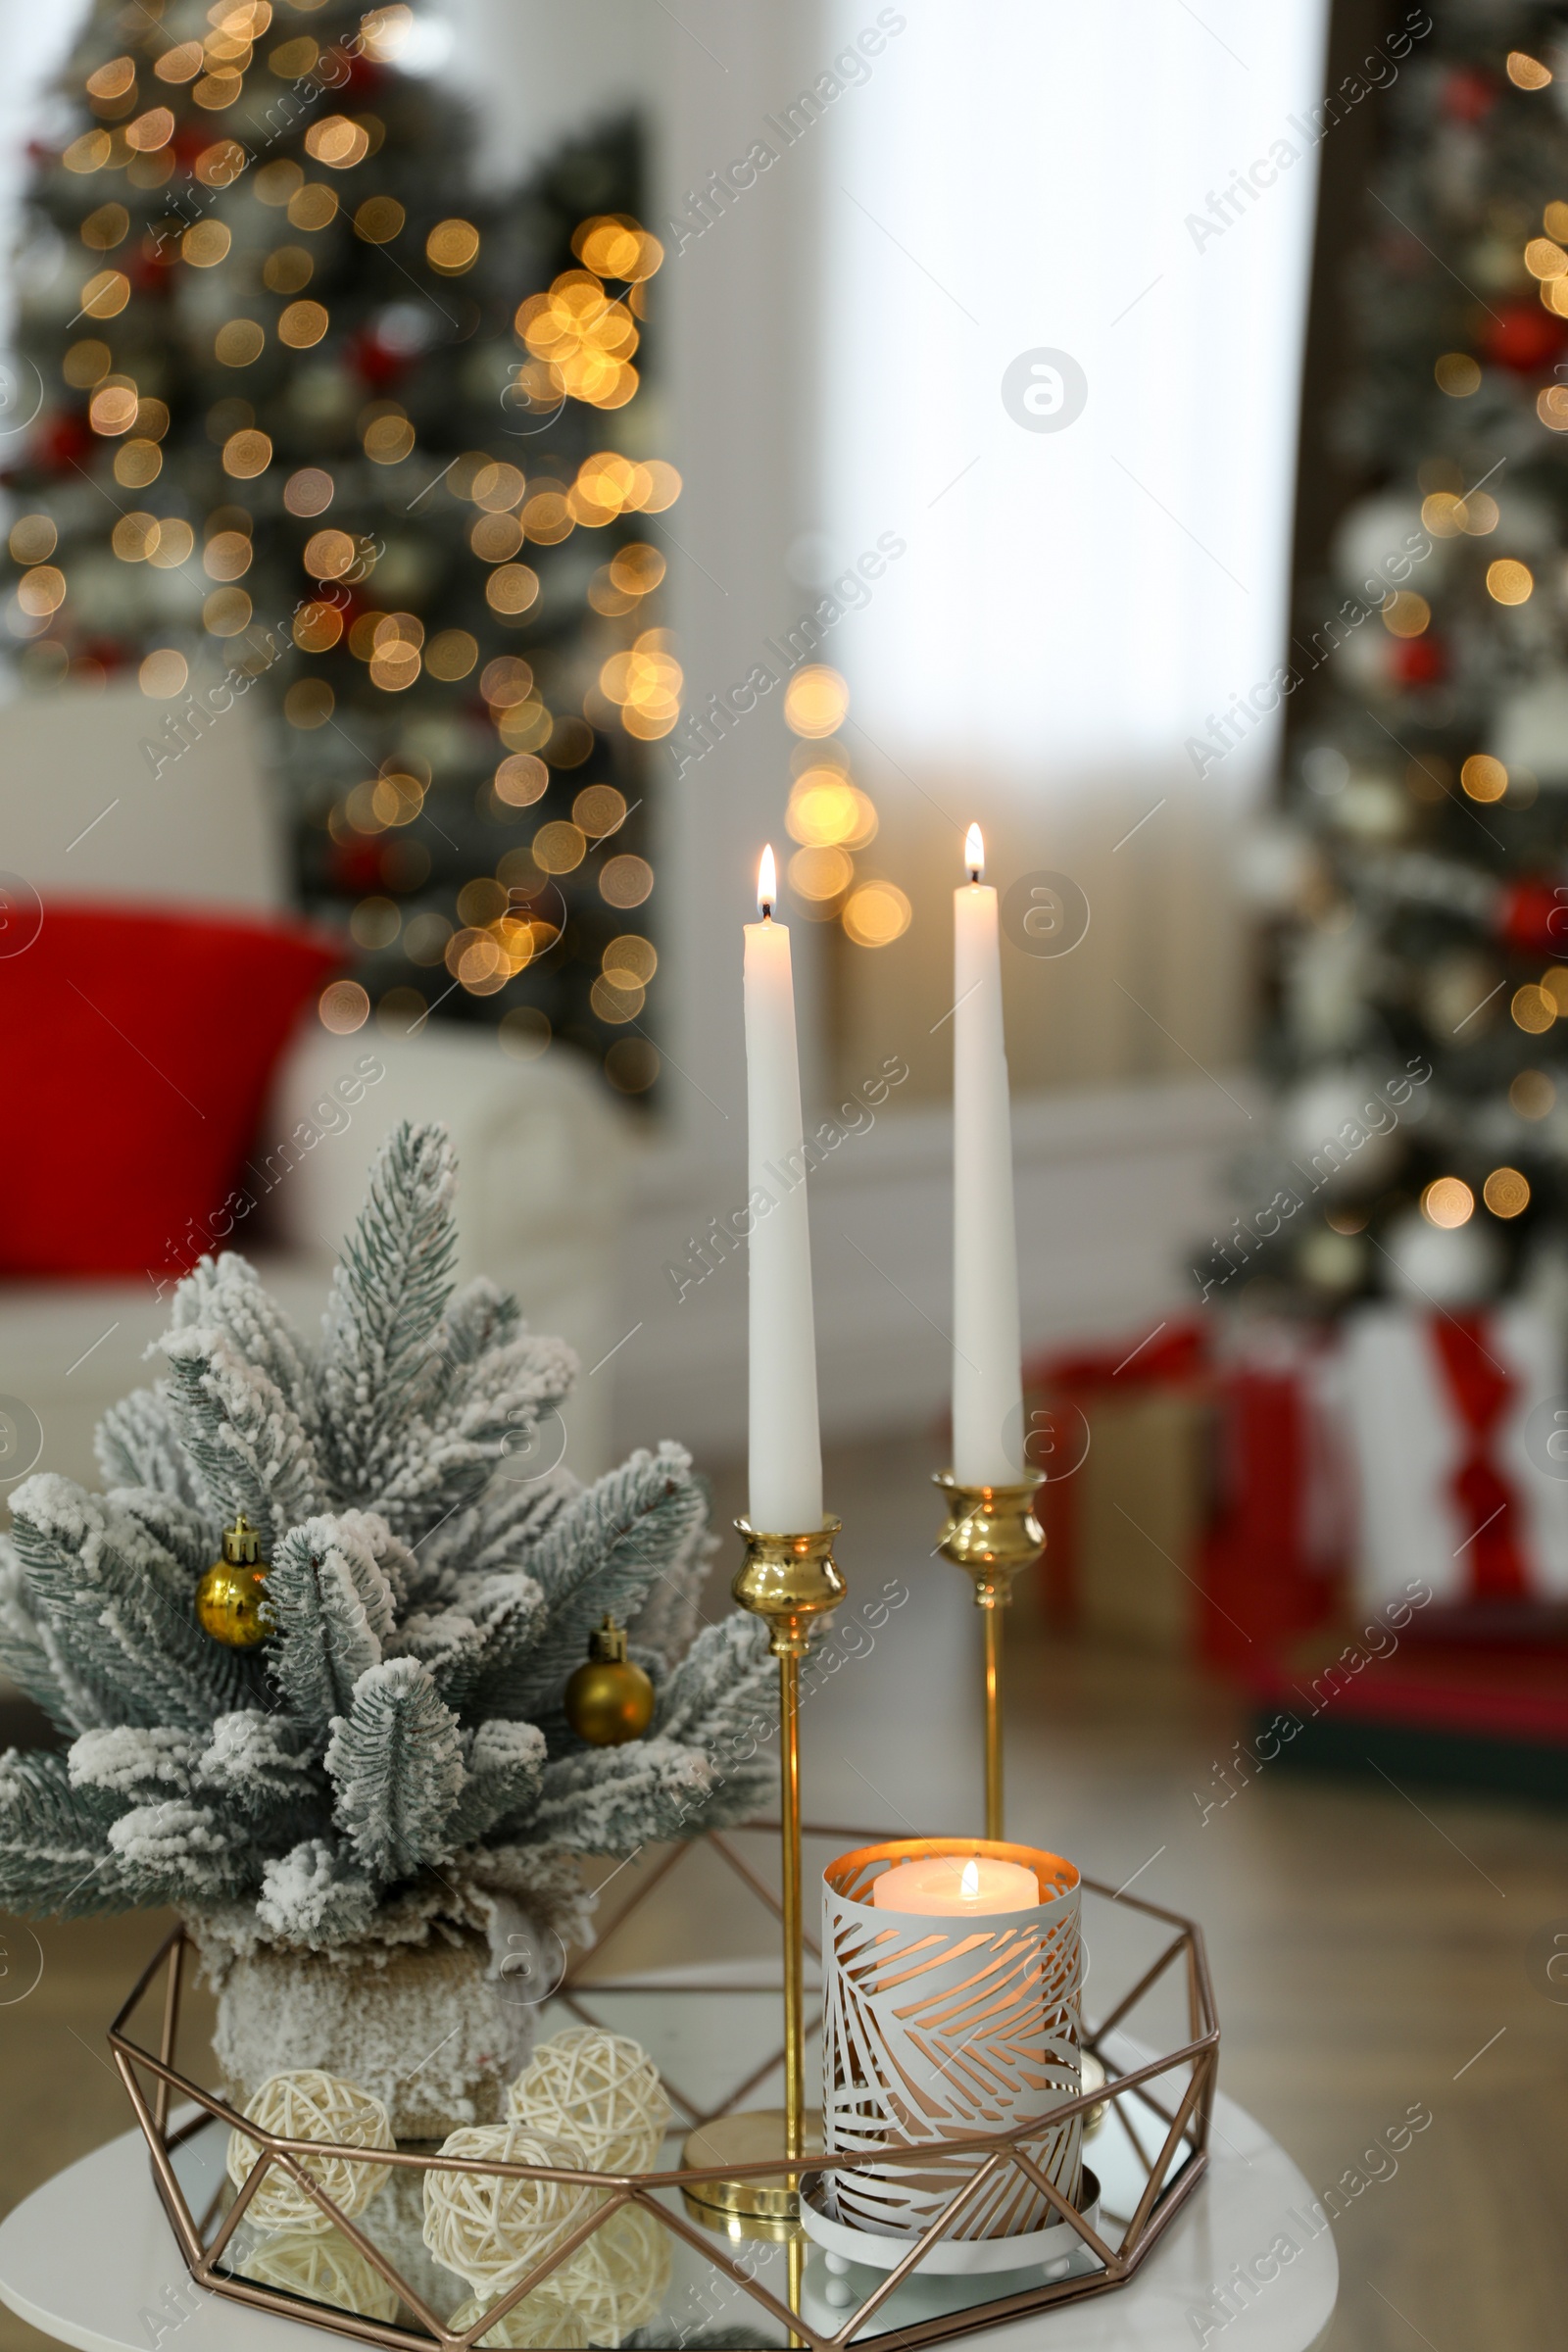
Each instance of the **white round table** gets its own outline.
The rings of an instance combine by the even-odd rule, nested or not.
[[[1247,2113],[1221,2094],[1216,2101],[1209,2172],[1134,2278],[1124,2289],[986,2330],[984,2342],[1004,2352],[1189,2352],[1204,2338],[1227,2352],[1307,2352],[1330,2322],[1338,2288],[1338,2265],[1331,2231],[1310,2235],[1311,2190],[1295,2164]],[[87,2352],[323,2352],[337,2337],[196,2288],[184,2268],[155,2190],[145,2143],[133,2130],[72,2166],[35,2191],[0,2225],[0,2299],[40,2331]],[[1109,2184],[1117,2158],[1102,2133],[1087,2152]],[[1283,2267],[1268,2251],[1285,2235],[1301,2246]],[[737,2316],[750,2327],[762,2315],[751,2309]],[[1237,2269],[1250,2283],[1238,2289]]]

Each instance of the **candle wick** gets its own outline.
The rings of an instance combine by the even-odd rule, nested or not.
[[[981,878],[981,869],[977,867],[970,867],[969,872],[969,880],[972,885],[979,885]]]
[[[760,914],[761,921],[765,924],[772,920],[772,906],[770,902],[762,901]]]

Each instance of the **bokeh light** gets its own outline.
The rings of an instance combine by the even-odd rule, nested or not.
[[[1480,388],[1482,371],[1478,364],[1469,354],[1448,351],[1436,361],[1434,372],[1439,389],[1451,397],[1468,397]]]
[[[630,363],[639,341],[637,326],[624,303],[611,299],[596,273],[575,270],[557,276],[548,293],[530,296],[517,308],[514,327],[523,346],[555,371],[565,394],[602,409],[619,408],[632,398],[638,387],[638,372]]]
[[[572,808],[572,819],[590,839],[600,840],[613,833],[625,819],[628,808],[624,797],[615,787],[600,783],[586,786],[576,794]]]
[[[543,797],[549,786],[549,770],[544,761],[532,754],[514,754],[503,760],[495,771],[494,786],[497,796],[513,807],[529,807]]]
[[[479,648],[476,640],[469,632],[460,629],[449,629],[439,633],[425,648],[425,666],[431,675],[444,681],[455,681],[469,675],[477,662]]]
[[[12,526],[8,543],[11,556],[20,564],[28,565],[45,562],[54,552],[58,542],[58,531],[54,520],[47,514],[36,513],[20,516]]]
[[[552,820],[541,827],[531,842],[533,858],[546,874],[569,872],[581,863],[587,849],[586,837],[578,826],[566,820]]]
[[[1477,754],[1465,759],[1460,771],[1460,779],[1464,792],[1475,801],[1489,803],[1500,800],[1507,791],[1508,771],[1501,761],[1488,755]]]
[[[353,220],[354,232],[365,241],[378,245],[388,243],[401,233],[406,221],[405,209],[399,201],[387,194],[365,199],[356,210]]]
[[[130,281],[122,271],[108,270],[91,276],[80,290],[79,307],[82,313],[97,318],[105,318],[117,316],[125,308],[130,296]]]
[[[287,219],[292,226],[312,233],[318,232],[330,225],[337,216],[339,203],[336,191],[324,183],[303,180],[287,198]]]
[[[280,341],[292,349],[309,349],[323,340],[329,325],[329,314],[324,306],[313,300],[301,300],[289,304],[279,317],[277,330]]]
[[[312,518],[325,511],[334,496],[334,477],[319,467],[305,467],[292,474],[284,485],[282,496],[284,508],[291,514],[301,518]]]
[[[652,982],[658,967],[658,954],[652,942],[638,934],[620,934],[607,946],[602,956],[602,967],[605,979],[623,992],[634,988],[646,989]]]
[[[1514,559],[1501,559],[1490,564],[1485,577],[1489,594],[1497,602],[1505,606],[1519,606],[1529,599],[1534,589],[1534,575],[1526,564]]]
[[[891,882],[876,879],[857,887],[844,906],[842,919],[845,932],[856,945],[876,949],[890,944],[906,932],[912,917],[912,906],[906,895]]]
[[[1510,1219],[1522,1213],[1530,1201],[1531,1188],[1527,1179],[1520,1171],[1509,1166],[1494,1169],[1486,1179],[1483,1189],[1483,1199],[1488,1209],[1498,1218]]]
[[[812,903],[820,903],[838,899],[849,887],[854,878],[854,862],[845,851],[837,847],[806,847],[797,851],[788,862],[787,875],[791,887],[799,897]]]
[[[497,1033],[499,1048],[511,1058],[526,1061],[536,1059],[546,1052],[551,1041],[552,1026],[548,1016],[540,1008],[524,1005],[510,1008],[501,1018]]]
[[[368,1018],[370,1007],[368,992],[357,982],[345,979],[329,983],[318,1000],[318,1015],[323,1027],[335,1034],[349,1034],[361,1028]]]
[[[1521,1116],[1533,1122],[1545,1117],[1554,1106],[1556,1096],[1555,1082],[1546,1073],[1534,1069],[1528,1069],[1517,1074],[1510,1085],[1508,1097],[1511,1107]]]
[[[451,218],[438,222],[430,231],[425,242],[425,255],[432,268],[444,275],[460,275],[472,268],[480,249],[480,234],[472,222],[460,218]]]
[[[816,740],[835,734],[848,712],[850,696],[847,683],[837,670],[822,664],[808,664],[794,673],[785,689],[784,711],[785,721],[797,735]]]
[[[1557,1016],[1555,1001],[1536,983],[1528,983],[1518,989],[1511,1000],[1510,1013],[1515,1025],[1528,1034],[1543,1034],[1552,1026]]]
[[[1427,1185],[1421,1196],[1420,1204],[1422,1212],[1431,1224],[1441,1229],[1451,1230],[1463,1225],[1473,1213],[1475,1201],[1471,1188],[1456,1176],[1444,1176]]]
[[[139,664],[138,681],[141,692],[150,699],[172,699],[184,691],[188,677],[188,666],[183,657],[176,649],[161,648],[147,655]]]
[[[221,263],[229,253],[232,241],[231,232],[224,222],[213,220],[196,222],[184,231],[181,240],[181,258],[194,267],[204,269],[215,267]]]
[[[342,115],[333,115],[311,126],[305,136],[305,149],[314,161],[333,170],[349,170],[364,160],[369,151],[369,134],[363,125]]]
[[[606,1075],[618,1091],[628,1094],[644,1093],[656,1082],[662,1066],[661,1057],[653,1042],[641,1037],[625,1037],[613,1043],[607,1052],[604,1064]]]
[[[214,355],[220,365],[236,368],[250,366],[261,356],[266,340],[265,329],[259,321],[246,318],[236,318],[221,325],[215,336],[213,345]]]
[[[1385,627],[1393,634],[1401,638],[1414,638],[1424,633],[1431,621],[1431,609],[1426,599],[1410,590],[1390,591],[1382,607],[1382,617]]]
[[[503,617],[514,617],[527,612],[537,600],[540,587],[538,573],[525,564],[506,564],[491,573],[485,583],[486,602]]]
[[[600,894],[611,906],[628,908],[644,904],[653,891],[655,879],[653,869],[646,859],[631,854],[619,854],[607,860],[600,876]]]
[[[313,730],[324,724],[331,718],[335,704],[335,695],[327,681],[318,678],[306,678],[298,681],[288,689],[284,699],[284,714],[289,724],[300,730]]]

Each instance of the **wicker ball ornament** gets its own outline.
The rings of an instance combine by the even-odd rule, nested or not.
[[[647,1730],[655,1711],[656,1693],[648,1674],[628,1656],[626,1631],[607,1613],[602,1625],[590,1633],[588,1659],[573,1672],[564,1689],[564,1707],[569,1726],[579,1737],[596,1745],[614,1745],[640,1739]]]
[[[564,2138],[582,2150],[588,2168],[612,2174],[647,2171],[655,2165],[672,2111],[654,2062],[636,2040],[593,2027],[574,2027],[541,2044],[508,2092],[508,2114],[535,2130]]]
[[[672,2267],[669,2234],[646,2210],[627,2205],[600,2227],[550,2280],[586,2324],[590,2341],[597,2346],[616,2346],[627,2333],[646,2325],[659,2310],[668,2289]]]
[[[587,2217],[597,2192],[569,2183],[431,2169],[424,2180],[424,2243],[440,2264],[466,2278],[477,2295],[488,2290],[489,2300],[524,2276]],[[466,2127],[450,2134],[440,2148],[444,2156],[562,2169],[589,2170],[579,2147],[515,2122],[504,2125]]]
[[[381,2100],[349,2082],[318,2071],[303,2070],[276,2074],[264,2082],[246,2107],[247,2120],[283,2138],[319,2140],[368,2149],[391,2149],[395,2143],[388,2113]],[[272,2163],[246,2208],[246,2217],[256,2228],[310,2233],[331,2230],[332,2222],[278,2163]],[[346,2217],[363,2212],[386,2180],[390,2167],[339,2157],[303,2157],[297,2161]],[[236,2186],[241,2186],[261,2152],[254,2141],[236,2129],[229,2135],[226,2170]]]
[[[580,2313],[542,2287],[510,2310],[477,2340],[485,2352],[535,2352],[535,2348],[549,2348],[549,2352],[584,2352],[590,2341],[587,2323]],[[452,2334],[462,2334],[479,2319],[485,2306],[478,2298],[468,2298],[452,2313],[446,2325]]]

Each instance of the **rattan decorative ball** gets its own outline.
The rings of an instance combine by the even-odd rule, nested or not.
[[[448,2269],[466,2278],[476,2294],[488,2289],[491,2296],[522,2277],[584,2219],[597,2192],[567,2183],[430,2169],[425,2175],[423,2241],[431,2253]],[[439,2152],[446,2156],[562,2169],[589,2169],[578,2146],[515,2122],[502,2125],[462,2128],[448,2136]]]
[[[239,2271],[242,2277],[389,2326],[396,2318],[400,2299],[396,2291],[341,2231],[332,2228],[324,2231],[277,2231],[269,2233],[245,2254]]]
[[[581,2149],[590,2169],[610,2173],[648,2171],[654,2166],[672,2111],[654,2062],[635,2040],[591,2026],[567,2029],[540,2046],[508,2091],[508,2113],[535,2130],[566,2138]]]
[[[583,2352],[590,2340],[586,2322],[580,2313],[542,2288],[513,2307],[477,2341],[488,2352],[534,2352],[534,2348],[548,2347],[550,2352]],[[452,2334],[462,2334],[480,2318],[484,2306],[478,2298],[468,2298],[452,2313],[446,2325]]]
[[[630,2205],[615,2213],[595,2231],[550,2281],[586,2323],[590,2341],[597,2346],[616,2346],[627,2333],[647,2324],[658,2312],[668,2288],[672,2269],[669,2233],[645,2209]]]
[[[249,2121],[284,2138],[320,2140],[368,2149],[391,2149],[395,2143],[387,2111],[380,2099],[344,2080],[316,2070],[277,2073],[263,2083],[244,2110]],[[280,2164],[273,2162],[247,2207],[247,2218],[256,2228],[319,2233],[333,2225]],[[303,2168],[346,2217],[364,2211],[385,2181],[390,2167],[339,2157],[300,2159]],[[242,2185],[260,2152],[256,2143],[236,2129],[229,2135],[227,2170],[236,2186]]]

